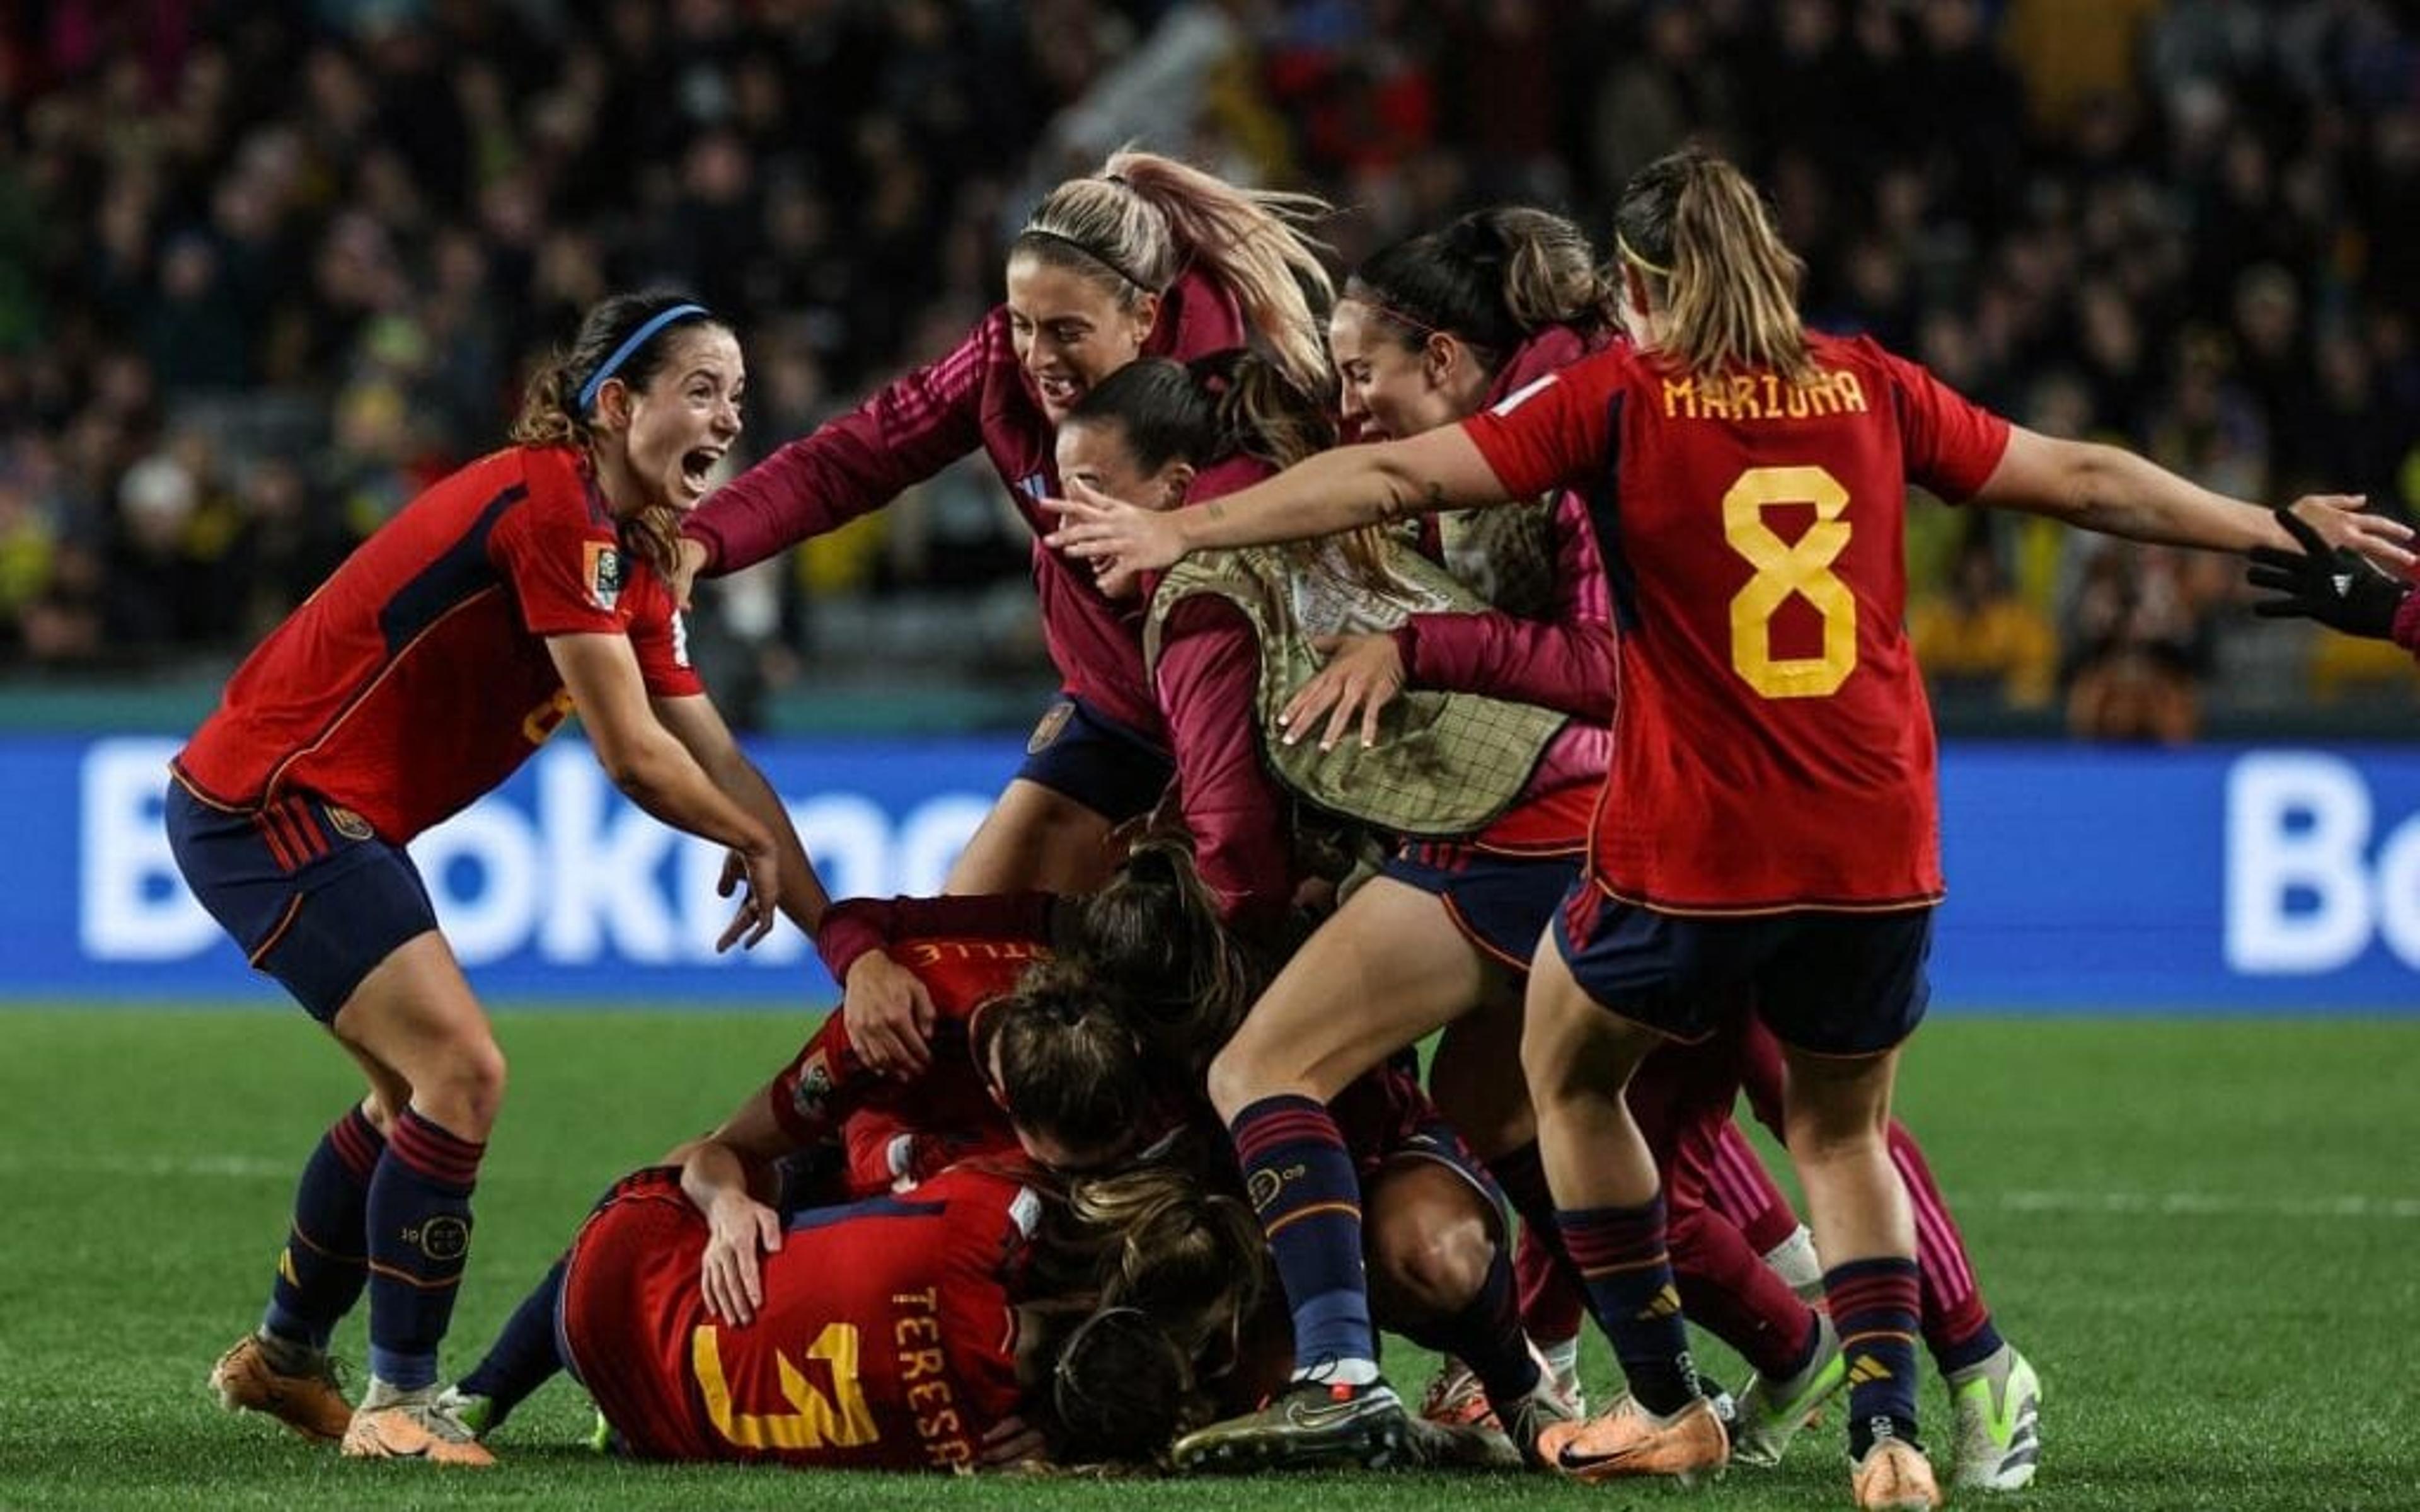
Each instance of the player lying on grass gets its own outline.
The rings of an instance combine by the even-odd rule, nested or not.
[[[750,1257],[745,1280],[717,1266],[726,1218],[696,1206],[690,1174],[657,1166],[624,1180],[599,1206],[573,1242],[563,1281],[559,1335],[566,1366],[588,1388],[619,1449],[644,1459],[778,1462],[795,1467],[961,1470],[1040,1452],[1059,1463],[1152,1462],[1196,1408],[1202,1363],[1232,1361],[1235,1330],[1256,1293],[1261,1262],[1250,1225],[1167,1168],[1076,1180],[1069,1196],[1029,1166],[968,1161],[902,1194],[783,1214],[757,1201],[746,1218],[765,1252]]]
[[[1798,268],[1752,186],[1721,160],[1688,152],[1652,163],[1626,186],[1617,215],[1625,324],[1638,345],[1590,357],[1461,424],[1375,446],[1330,451],[1212,506],[1164,515],[1093,496],[1069,501],[1055,544],[1103,563],[1109,586],[1204,549],[1326,534],[1419,512],[1525,499],[1550,486],[1587,488],[1620,542],[1621,717],[1587,876],[1533,962],[1522,1054],[1562,1229],[1631,1390],[1613,1410],[1576,1430],[1550,1430],[1541,1447],[1581,1478],[1719,1472],[1730,1445],[1699,1392],[1669,1266],[1662,1186],[1621,1094],[1641,1063],[1668,1038],[1699,1039],[1731,1015],[1755,1011],[1776,1030],[1789,1065],[1788,1141],[1808,1196],[1831,1315],[1851,1355],[1852,1495],[1861,1507],[1932,1507],[1940,1494],[1916,1436],[1915,1354],[1920,1300],[1913,1217],[1885,1137],[1899,1045],[1923,1015],[1931,910],[1941,894],[1933,739],[1903,628],[1902,512],[1909,485],[2141,539],[2231,550],[2289,543],[2268,511],[2215,495],[2118,450],[2063,442],[2011,427],[1869,342],[1806,332],[1795,311]],[[2349,500],[2310,500],[2295,511],[2327,540],[2406,566],[2408,530],[2354,513]]]
[[[173,763],[166,826],[182,876],[256,967],[278,980],[364,1068],[370,1093],[330,1130],[306,1165],[263,1324],[223,1356],[209,1379],[225,1406],[263,1412],[352,1456],[486,1465],[491,1458],[437,1401],[438,1355],[471,1246],[471,1195],[504,1087],[504,1059],[438,924],[406,843],[500,783],[575,712],[617,787],[663,823],[730,849],[723,887],[742,887],[738,914],[719,943],[754,945],[773,927],[775,908],[812,933],[827,902],[782,803],[739,749],[688,662],[680,617],[662,579],[678,524],[739,432],[744,367],[734,334],[700,306],[673,296],[615,296],[586,312],[571,347],[535,377],[508,446],[442,480],[404,507],[255,651],[231,679],[222,702]],[[369,1288],[370,1381],[357,1412],[339,1393],[324,1353],[331,1329]]]

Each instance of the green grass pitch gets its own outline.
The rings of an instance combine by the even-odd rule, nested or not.
[[[2420,1024],[1943,1019],[1920,1034],[1902,1078],[1901,1112],[1925,1139],[2004,1330],[2035,1359],[2046,1381],[2044,1468],[2037,1489],[1999,1505],[2047,1508],[2420,1508]],[[1070,1508],[1243,1509],[1663,1504],[1679,1491],[1401,1476],[1153,1484],[854,1476],[631,1466],[584,1453],[585,1405],[567,1381],[550,1386],[499,1436],[500,1469],[482,1474],[345,1463],[259,1421],[220,1414],[202,1384],[214,1355],[256,1319],[301,1160],[357,1087],[345,1058],[294,1011],[161,1012],[58,1005],[0,1011],[0,1507],[595,1506]],[[608,1180],[706,1126],[778,1066],[808,1025],[803,1016],[539,1011],[499,1015],[512,1082],[478,1196],[478,1242],[448,1350],[448,1371],[464,1369]],[[1752,1509],[1845,1505],[1838,1410],[1773,1473],[1737,1471],[1701,1503]],[[1397,1384],[1417,1392],[1429,1364],[1401,1346],[1388,1358]],[[339,1335],[338,1352],[361,1357],[359,1315]],[[1601,1395],[1612,1371],[1599,1350],[1588,1376]],[[1927,1386],[1929,1424],[1947,1425],[1943,1396]],[[1709,1347],[1706,1361],[1734,1381],[1737,1364]]]

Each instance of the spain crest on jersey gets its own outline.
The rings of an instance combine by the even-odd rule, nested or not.
[[[626,579],[622,552],[613,543],[591,541],[584,544],[582,579],[593,603],[600,609],[610,613],[615,609]]]

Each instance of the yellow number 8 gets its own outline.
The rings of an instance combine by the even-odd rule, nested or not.
[[[1765,699],[1824,697],[1837,691],[1856,666],[1856,601],[1848,585],[1829,569],[1851,541],[1852,526],[1840,517],[1850,500],[1846,488],[1821,466],[1755,467],[1745,471],[1724,496],[1722,506],[1726,540],[1757,572],[1730,602],[1733,668],[1754,691]],[[1772,653],[1770,622],[1782,604],[1793,595],[1805,598],[1823,618],[1823,652],[1818,656],[1777,658]],[[1817,519],[1794,543],[1782,540],[1763,520],[1763,509],[1776,504],[1812,504]]]

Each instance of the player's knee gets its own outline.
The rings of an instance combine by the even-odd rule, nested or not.
[[[1444,1223],[1397,1223],[1381,1227],[1371,1253],[1373,1288],[1408,1315],[1435,1318],[1449,1317],[1468,1305],[1481,1290],[1494,1250],[1484,1224],[1471,1216]]]
[[[1248,1105],[1269,1093],[1268,1071],[1249,1035],[1240,1035],[1223,1047],[1211,1062],[1206,1073],[1206,1090],[1221,1119],[1232,1120]]]
[[[450,1047],[439,1070],[414,1088],[414,1099],[450,1132],[466,1140],[484,1140],[494,1123],[504,1099],[507,1077],[506,1058],[491,1038],[483,1033]]]

